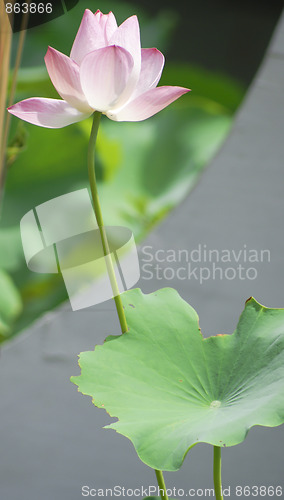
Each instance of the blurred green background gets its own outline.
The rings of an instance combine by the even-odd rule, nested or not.
[[[164,53],[166,62],[160,85],[176,85],[192,88],[191,92],[157,115],[144,122],[134,123],[115,123],[103,117],[97,144],[97,176],[105,224],[126,226],[133,230],[137,243],[178,204],[196,184],[202,171],[220,147],[228,133],[235,113],[244,95],[245,89],[259,63],[277,16],[276,10],[270,18],[252,64],[244,64],[244,72],[236,79],[235,67],[230,58],[227,65],[217,57],[205,61],[203,51],[207,19],[205,10],[204,29],[191,36],[190,25],[195,33],[197,27],[191,15],[190,2],[179,7],[169,2],[157,3],[153,6],[150,2],[129,3],[112,0],[99,4],[89,0],[80,0],[77,6],[62,17],[28,31],[19,75],[15,102],[30,97],[58,97],[49,79],[43,59],[49,45],[64,53],[69,54],[85,8],[93,10],[99,8],[105,13],[112,9],[119,24],[131,15],[137,14],[140,22],[142,47],[156,47]],[[9,141],[8,156],[9,167],[1,216],[0,237],[0,341],[4,341],[24,328],[46,311],[55,307],[68,298],[61,275],[33,274],[27,269],[20,239],[19,223],[24,214],[38,205],[55,197],[88,186],[86,155],[91,124],[89,120],[58,130],[45,129],[27,124],[13,117]],[[214,40],[209,40],[212,29],[207,38],[207,55],[214,47]],[[18,35],[14,35],[13,60],[16,52]],[[208,68],[200,66],[194,57],[195,49],[201,63]]]

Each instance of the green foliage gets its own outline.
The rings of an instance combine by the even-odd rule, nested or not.
[[[242,442],[252,426],[259,425],[271,427],[284,423],[284,309],[267,309],[251,298],[247,301],[236,330],[232,335],[218,335],[203,339],[200,332],[197,313],[172,289],[163,289],[146,296],[138,288],[122,295],[129,331],[125,334],[111,339],[102,346],[97,346],[94,351],[82,353],[80,357],[81,376],[71,378],[81,393],[91,396],[95,405],[106,410],[111,416],[120,419],[108,426],[131,440],[141,460],[151,467],[160,470],[175,470],[179,469],[188,450],[198,443],[202,442],[221,447],[232,446]]]
[[[116,123],[103,118],[98,138],[96,167],[101,203],[106,224],[128,226],[134,233],[136,241],[140,240],[182,200],[197,182],[201,172],[217,151],[229,131],[232,115],[242,95],[237,84],[185,64],[166,62],[162,84],[189,86],[193,91],[150,120],[138,123]],[[19,224],[24,214],[38,205],[57,196],[88,186],[86,159],[91,124],[89,120],[58,130],[43,129],[20,121],[12,116],[8,155],[8,171],[4,202],[1,217],[1,226],[6,233],[0,232],[0,268],[9,272],[21,295],[24,307],[10,333],[19,331],[44,312],[68,298],[60,276],[35,275],[27,270],[21,246]],[[69,53],[84,10],[91,7],[88,0],[81,0],[76,7],[60,18],[29,31],[27,35],[22,67],[18,75],[16,101],[35,96],[59,98],[42,63],[48,44],[65,53]],[[162,51],[166,51],[178,22],[177,10],[161,10],[154,18],[138,6],[113,0],[104,4],[104,11],[114,10],[119,23],[132,14],[138,14],[141,27],[142,43],[144,47],[158,46]]]
[[[99,189],[105,223],[111,225],[120,225],[132,228],[137,242],[176,205],[196,183],[201,171],[218,149],[226,134],[230,125],[230,118],[226,115],[209,113],[204,109],[190,106],[190,99],[185,96],[183,107],[174,106],[148,121],[134,124],[126,123],[115,123],[106,119],[102,121],[97,144],[97,176],[99,180]],[[13,267],[12,276],[20,290],[25,305],[24,314],[15,325],[16,332],[45,311],[67,298],[67,294],[54,276],[44,275],[37,276],[27,270],[22,251],[19,230],[19,223],[23,215],[36,206],[57,196],[88,186],[86,156],[90,124],[89,120],[58,130],[48,130],[25,124],[27,143],[10,168],[7,180],[2,221],[6,231],[13,229],[10,240],[5,238],[5,256],[1,250],[2,243],[0,238],[0,267],[4,266],[7,258],[17,260],[18,265]]]
[[[7,271],[14,271],[18,269],[23,263],[24,258],[23,253],[21,247],[21,242],[19,230],[18,226],[13,226],[6,228],[0,228],[0,267]]]
[[[22,304],[20,296],[18,291],[8,274],[2,270],[0,270],[0,341],[5,340],[11,333],[12,326],[15,320],[20,313],[22,309]]]
[[[240,83],[225,75],[211,72],[203,68],[187,64],[178,63],[172,63],[164,68],[160,84],[163,85],[175,85],[177,81],[181,85],[192,89],[191,99],[193,104],[201,106],[209,111],[220,113],[233,113],[238,107],[244,94],[244,89]]]
[[[147,497],[143,497],[145,498],[141,500],[161,500],[161,497],[159,496],[160,497],[156,496],[151,496]],[[168,500],[174,500],[170,498],[169,498]]]

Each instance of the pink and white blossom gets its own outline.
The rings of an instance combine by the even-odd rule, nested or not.
[[[90,10],[86,10],[84,14],[69,57],[53,48],[49,47],[45,57],[45,63],[51,80],[55,88],[62,99],[32,98],[24,100],[10,107],[8,111],[19,118],[36,125],[49,128],[60,128],[87,118],[95,111],[101,112],[111,119],[117,121],[139,121],[144,120],[159,112],[189,90],[183,87],[167,86],[157,87],[164,65],[164,55],[155,48],[141,49],[139,24],[136,16],[129,17],[118,27],[113,12],[105,15],[98,10],[94,15]]]

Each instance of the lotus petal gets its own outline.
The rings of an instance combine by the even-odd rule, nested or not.
[[[65,100],[72,106],[83,112],[92,111],[87,102],[81,87],[80,78],[79,67],[72,59],[58,51],[50,47],[49,47],[45,57],[45,61],[48,73],[55,88],[61,97]]]
[[[45,98],[31,98],[22,101],[8,108],[8,111],[15,116],[25,121],[38,126],[49,128],[61,128],[89,117],[91,113],[83,113],[78,110],[65,101],[61,100]]]
[[[181,96],[190,90],[182,87],[166,86],[153,88],[131,101],[119,110],[112,110],[107,113],[107,116],[114,121],[142,121],[154,115],[166,107]]]
[[[97,111],[105,112],[115,105],[126,87],[129,77],[133,67],[133,60],[129,52],[120,47],[110,46],[95,51],[87,55],[84,59],[80,67],[80,75],[82,88],[90,106]]]
[[[75,39],[71,50],[70,57],[78,64],[80,64],[85,56],[89,53],[97,49],[101,48],[105,46],[105,40],[104,33],[101,27],[95,14],[94,14],[88,9],[86,9],[83,16],[80,26]]]

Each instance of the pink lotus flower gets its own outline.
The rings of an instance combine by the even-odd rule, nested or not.
[[[111,119],[117,121],[141,121],[157,113],[189,90],[181,87],[165,86],[157,87],[164,65],[164,57],[161,52],[154,48],[150,49],[141,49],[139,24],[136,16],[130,17],[118,27],[113,12],[105,15],[98,10],[95,14],[86,9],[69,57],[54,49],[49,46],[45,59],[46,67],[52,82],[58,93],[63,99],[35,98],[26,99],[10,107],[8,111],[19,118],[36,125],[49,128],[60,128],[87,118],[95,111],[100,111]]]

